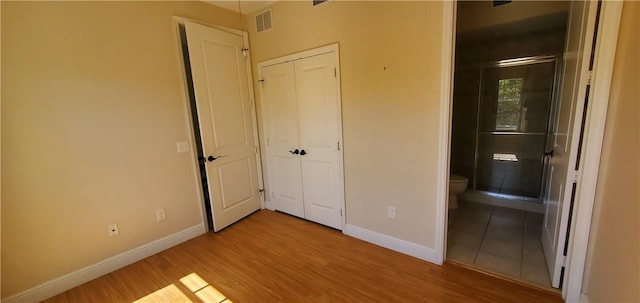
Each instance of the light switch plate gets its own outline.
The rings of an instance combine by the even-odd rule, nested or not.
[[[176,143],[177,147],[178,154],[179,153],[184,153],[189,152],[190,148],[189,146],[189,142],[187,141],[181,141]]]
[[[164,207],[156,210],[156,215],[157,221],[162,221],[166,219],[166,215]]]
[[[388,209],[388,218],[392,219],[396,219],[396,207],[392,206],[389,206]]]

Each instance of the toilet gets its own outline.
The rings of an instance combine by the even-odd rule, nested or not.
[[[458,195],[462,193],[467,189],[468,183],[468,178],[459,175],[451,174],[449,181],[449,209],[458,209]]]

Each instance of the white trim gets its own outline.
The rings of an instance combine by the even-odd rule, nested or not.
[[[99,277],[157,253],[203,234],[206,232],[205,225],[201,223],[184,230],[143,245],[128,251],[108,258],[60,277],[43,283],[32,288],[2,300],[2,303],[38,302],[46,299]]]
[[[583,303],[589,303],[589,300],[587,295],[585,294],[581,294],[580,301],[578,302]]]
[[[401,253],[433,263],[438,263],[439,257],[434,249],[396,238],[380,233],[372,231],[353,225],[347,224],[344,229],[344,233],[349,236]]]
[[[442,3],[443,7],[443,17],[441,71],[441,85],[440,108],[439,118],[440,120],[438,144],[439,148],[437,175],[436,220],[435,249],[429,261],[438,264],[443,264],[445,257],[447,225],[447,211],[448,199],[450,147],[453,86],[453,77],[455,49],[455,31],[456,5],[455,1],[447,1]]]
[[[586,117],[581,170],[581,174],[576,193],[574,210],[569,239],[568,261],[563,288],[563,296],[567,302],[579,302],[581,298],[582,286],[593,207],[595,197],[606,118],[619,28],[623,3],[616,1],[603,1],[601,10],[596,43],[593,73],[588,112]]]
[[[261,205],[261,209],[265,208],[265,198],[266,191],[264,191],[265,186],[263,178],[262,155],[260,146],[257,116],[257,103],[253,85],[252,65],[251,58],[251,51],[249,45],[249,38],[247,32],[241,32],[243,38],[244,46],[248,51],[245,60],[245,65],[247,73],[247,83],[249,90],[249,97],[251,100],[251,114],[254,138],[254,143],[256,154],[256,164],[259,189],[264,190],[260,193]]]
[[[172,17],[175,23],[183,25],[187,22],[193,23],[201,25],[220,30],[224,32],[232,34],[243,37],[247,33],[243,31],[236,29],[218,25],[206,23],[201,21],[182,17],[178,16],[174,16]]]
[[[260,72],[263,67],[301,59],[321,55],[326,53],[335,52],[339,57],[339,50],[338,43],[332,44],[296,53],[283,56],[268,60],[263,61],[257,64],[257,67]]]

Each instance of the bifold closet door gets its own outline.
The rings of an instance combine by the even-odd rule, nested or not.
[[[323,54],[263,67],[262,72],[262,96],[267,146],[267,166],[270,194],[270,207],[278,210],[338,229],[342,229],[343,188],[340,147],[340,111],[339,86],[337,74],[337,53],[331,52]]]
[[[263,108],[266,125],[267,141],[267,156],[269,180],[271,195],[271,202],[274,208],[292,215],[304,218],[304,212],[302,186],[301,164],[299,154],[298,119],[294,67],[293,61],[262,68],[262,74],[263,78],[262,93]]]
[[[295,61],[295,79],[299,121],[300,149],[306,152],[300,156],[302,167],[303,201],[306,219],[342,230],[341,208],[343,196],[342,191],[342,180],[339,145],[340,140],[339,127],[339,118],[340,112],[338,94],[337,71],[336,67],[337,59],[335,53],[328,53]]]

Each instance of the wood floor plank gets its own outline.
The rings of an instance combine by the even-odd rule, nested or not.
[[[44,302],[131,302],[147,297],[147,302],[156,301],[164,295],[168,303],[187,298],[192,302],[204,302],[209,298],[219,299],[223,296],[233,302],[518,302],[562,302],[560,296],[493,277],[451,264],[439,266],[349,237],[335,230],[283,214],[266,210],[261,210],[218,233],[208,233],[51,298]],[[206,287],[196,291],[193,282],[184,284],[180,280],[186,277]],[[182,291],[182,295],[175,294],[176,290]]]

